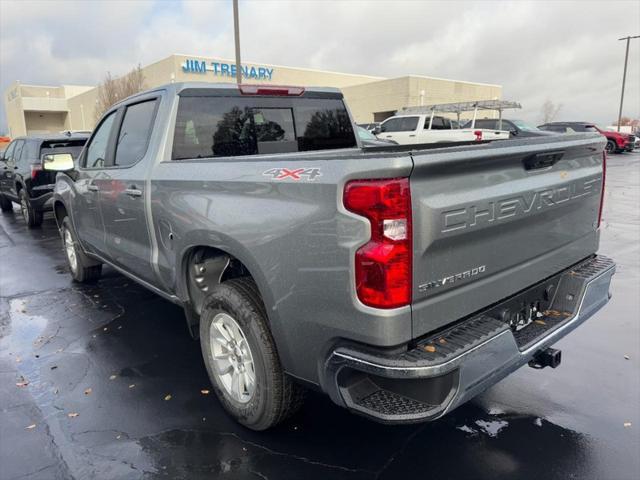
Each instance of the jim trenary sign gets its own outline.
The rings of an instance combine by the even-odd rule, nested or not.
[[[187,59],[182,66],[183,72],[188,73],[204,74],[211,73],[217,76],[221,76],[236,77],[236,65],[232,63],[213,62],[209,62],[191,59]],[[241,66],[243,78],[250,78],[262,80],[271,80],[274,68],[259,67],[244,65]]]

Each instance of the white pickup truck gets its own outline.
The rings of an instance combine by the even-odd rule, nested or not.
[[[374,132],[378,138],[385,140],[392,140],[400,144],[417,144],[451,142],[456,142],[509,139],[509,132],[505,131],[476,128],[453,129],[450,119],[442,116],[434,116],[427,114],[415,114],[411,115],[396,115],[385,120]]]

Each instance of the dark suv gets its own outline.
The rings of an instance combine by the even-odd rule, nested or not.
[[[31,228],[38,226],[42,223],[43,212],[51,209],[51,198],[57,172],[45,171],[42,166],[43,156],[48,154],[69,153],[75,160],[80,153],[89,136],[85,133],[73,133],[69,132],[49,136],[19,137],[12,141],[0,156],[0,207],[3,212],[13,211],[12,202],[19,203],[26,223]]]

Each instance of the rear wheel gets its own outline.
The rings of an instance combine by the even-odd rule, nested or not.
[[[20,203],[22,215],[26,223],[29,228],[33,228],[37,227],[41,225],[43,220],[43,214],[41,211],[35,210],[31,204],[28,194],[25,189],[21,189],[19,194],[20,198]]]
[[[608,140],[605,149],[608,155],[617,151],[617,146],[614,140]]]
[[[268,327],[265,308],[254,282],[248,278],[239,278],[227,281],[218,286],[205,300],[202,310],[200,325],[200,339],[204,361],[216,394],[226,411],[240,423],[254,430],[264,430],[276,425],[291,415],[301,406],[304,390],[285,374],[280,363],[274,342]]]
[[[0,210],[3,212],[8,212],[13,211],[13,208],[12,201],[5,197],[4,195],[0,194]]]
[[[102,269],[102,264],[94,264],[87,266],[89,262],[77,241],[73,232],[69,218],[65,217],[62,222],[61,227],[61,232],[63,244],[69,268],[72,276],[75,281],[82,283],[93,281],[100,277]]]

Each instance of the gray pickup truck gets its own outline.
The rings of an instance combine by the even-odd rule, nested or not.
[[[105,263],[185,309],[188,328],[200,341],[204,361],[220,403],[238,421],[255,430],[270,428],[299,407],[305,387],[324,391],[339,406],[382,422],[403,423],[437,419],[524,365],[557,367],[561,353],[549,347],[601,308],[609,300],[609,285],[616,266],[610,259],[597,255],[605,169],[604,138],[594,133],[481,143],[362,148],[340,92],[335,89],[175,83],[130,97],[111,108],[98,124],[72,171],[68,155],[54,155],[44,164],[47,170],[58,170],[54,194],[54,210],[73,278],[78,282],[97,280]]]

